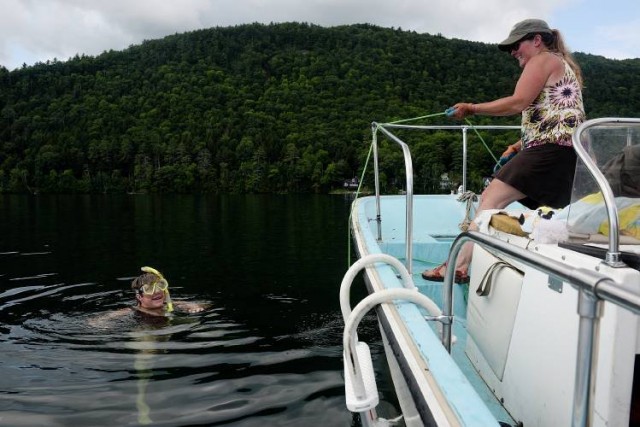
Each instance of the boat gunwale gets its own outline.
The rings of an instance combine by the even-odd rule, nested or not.
[[[439,425],[428,423],[436,421],[432,411],[418,382],[420,377],[425,380],[435,401],[430,403],[447,404],[443,413],[450,424],[453,420],[449,417],[454,416],[453,426],[460,422],[464,425],[498,425],[498,420],[471,384],[464,373],[447,352],[440,339],[427,323],[416,324],[419,330],[411,334],[404,326],[408,318],[424,318],[416,305],[397,302],[393,304],[385,304],[377,311],[379,319],[386,320],[380,323],[393,350],[394,356],[400,367],[402,375],[413,393],[415,404],[417,395],[420,400],[415,406],[426,425]],[[369,293],[384,287],[373,283],[386,283],[386,278],[395,278],[395,287],[403,287],[390,266],[381,264],[365,268],[365,276]],[[373,252],[366,249],[373,246],[366,244],[364,231],[361,226],[369,223],[364,210],[353,207],[359,214],[352,216],[350,228],[359,256],[363,257]],[[411,349],[412,361],[405,359],[408,357],[395,337],[397,332],[394,328],[400,328],[399,332]],[[353,201],[358,204],[374,200],[372,196]],[[472,414],[465,408],[473,408]],[[375,238],[371,232],[365,234]],[[380,249],[376,242],[379,253],[383,253]],[[394,315],[387,315],[387,310]]]

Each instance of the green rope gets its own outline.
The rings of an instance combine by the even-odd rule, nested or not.
[[[408,122],[412,121],[416,121],[422,119],[440,116],[442,115],[446,115],[447,113],[445,110],[444,112],[436,113],[418,117],[400,120],[399,120],[387,123],[390,124],[396,124]]]
[[[368,155],[366,159],[365,163],[358,186],[355,196],[354,201],[358,198],[368,165],[374,145],[372,141]],[[352,203],[348,221],[347,233],[348,247],[348,263],[347,268],[351,267],[351,245],[350,226],[353,212],[354,208],[354,203]]]
[[[478,137],[497,165],[499,161],[488,146],[487,144],[478,131],[468,118],[465,118],[465,122],[473,129],[475,133]],[[447,111],[443,111],[445,112],[436,113],[417,117],[390,122],[387,124],[397,124],[409,122],[429,118],[445,115],[447,114]],[[378,123],[378,127],[380,126]]]
[[[486,149],[492,157],[496,163],[498,165],[499,161],[495,156],[482,137],[478,131],[475,127],[469,120],[470,119],[465,118],[466,123],[472,128]]]
[[[377,131],[381,125],[378,123],[374,132],[374,137],[363,169],[358,187],[355,194],[355,199],[357,199],[360,193],[361,187],[363,183],[368,164],[370,159]],[[445,110],[444,112],[436,113],[412,118],[399,120],[387,123],[388,124],[394,124],[405,123],[418,120],[440,116],[449,114]],[[352,243],[350,233],[350,226],[354,207],[354,203],[352,203],[348,221],[347,233],[348,249],[348,269],[351,265],[351,247]],[[498,165],[499,161],[488,146],[474,125],[466,117],[465,119],[466,123],[471,127],[489,153]]]

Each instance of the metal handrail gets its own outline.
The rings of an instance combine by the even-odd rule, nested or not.
[[[340,286],[340,306],[345,326],[343,334],[343,343],[345,366],[345,380],[348,374],[355,398],[368,410],[369,402],[375,407],[377,400],[368,395],[361,364],[360,356],[357,349],[358,341],[356,330],[362,318],[370,309],[379,304],[397,299],[407,300],[423,306],[433,319],[441,320],[442,313],[439,307],[430,299],[418,291],[410,274],[398,259],[387,254],[377,253],[367,255],[354,263],[344,276]],[[403,288],[380,291],[370,295],[358,303],[352,311],[350,303],[350,296],[351,286],[355,278],[360,271],[377,263],[384,263],[394,268],[398,273],[401,279]]]
[[[579,327],[572,426],[586,426],[589,422],[589,410],[590,406],[592,377],[597,359],[594,355],[594,351],[602,301],[606,301],[627,309],[636,314],[640,314],[640,290],[625,289],[609,277],[595,271],[571,267],[551,259],[476,231],[468,231],[460,234],[452,244],[448,259],[448,265],[454,265],[463,244],[469,241],[511,257],[546,274],[554,276],[578,289],[579,293],[578,313],[580,317]],[[443,290],[443,316],[453,316],[453,289],[454,269],[446,269]],[[442,336],[443,346],[451,352],[451,325],[443,323]]]
[[[413,247],[412,243],[413,213],[413,166],[410,151],[408,145],[401,140],[396,136],[383,127],[374,123],[376,129],[380,130],[390,139],[400,145],[403,152],[405,165],[406,183],[406,214],[405,245],[406,267],[410,275],[412,273],[412,255]],[[379,183],[379,174],[377,150],[377,138],[375,138],[376,133],[374,130],[374,159],[375,181],[377,219],[378,231],[378,239],[381,240],[380,194]]]
[[[350,300],[350,295],[351,285],[356,275],[364,268],[377,263],[384,263],[394,268],[400,276],[403,287],[411,290],[418,291],[411,276],[398,259],[387,254],[379,253],[375,254],[370,254],[356,261],[348,270],[344,276],[340,286],[339,298],[342,315],[345,322],[351,313]]]
[[[345,376],[348,375],[352,378],[352,383],[356,399],[366,403],[372,399],[368,399],[364,382],[360,357],[357,350],[358,343],[357,328],[364,316],[374,307],[384,303],[390,303],[396,301],[407,301],[418,305],[427,310],[429,310],[436,306],[434,302],[425,295],[416,290],[404,288],[393,288],[378,291],[370,294],[358,303],[345,320],[345,324],[343,334],[343,352],[345,364]],[[374,400],[373,406],[377,405],[377,400]],[[368,410],[372,408],[365,407]]]
[[[589,129],[601,125],[640,124],[640,119],[628,118],[599,118],[586,121],[579,126],[573,136],[573,145],[576,152],[587,168],[590,173],[596,181],[599,188],[602,193],[609,222],[609,246],[604,262],[613,267],[623,267],[627,266],[621,260],[621,254],[619,250],[619,227],[618,212],[614,195],[607,180],[587,152],[581,143],[583,133]]]
[[[463,178],[462,180],[463,192],[467,190],[467,130],[470,128],[481,130],[511,130],[520,129],[520,126],[500,125],[493,126],[489,125],[470,126],[466,125],[411,125],[387,123],[379,124],[373,121],[372,126],[372,138],[374,161],[374,174],[376,205],[377,239],[381,242],[382,236],[380,198],[379,169],[377,142],[377,131],[380,130],[391,140],[399,145],[402,149],[405,163],[406,183],[406,217],[405,240],[406,244],[405,253],[405,264],[409,273],[412,274],[413,232],[413,168],[411,155],[408,145],[387,129],[442,130],[461,130],[463,142]]]

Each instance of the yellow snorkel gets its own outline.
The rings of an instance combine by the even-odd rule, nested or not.
[[[141,267],[141,271],[148,273],[154,274],[162,281],[167,285],[164,290],[166,305],[166,311],[171,313],[174,309],[169,292],[168,282],[161,273],[157,270],[151,267],[146,266]]]

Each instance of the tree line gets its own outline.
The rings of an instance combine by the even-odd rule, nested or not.
[[[457,101],[480,102],[511,94],[520,71],[515,60],[492,45],[369,25],[352,25],[327,28],[303,23],[255,24],[195,31],[144,42],[121,51],[109,51],[95,57],[80,55],[63,62],[56,59],[10,71],[0,65],[0,192],[86,193],[153,192],[281,193],[286,192],[327,192],[342,186],[343,180],[360,175],[371,143],[371,121],[385,122],[441,112]],[[617,60],[577,53],[585,78],[585,105],[588,117],[637,116],[640,111],[640,60]],[[418,191],[439,191],[440,174],[447,172],[454,178],[461,174],[461,136],[440,131],[407,136],[414,160],[414,179]],[[400,150],[381,140],[382,186],[390,191],[403,188],[404,166]],[[469,146],[469,179],[477,188],[493,166],[493,158],[473,134]],[[482,134],[490,149],[498,156],[518,134]],[[495,119],[473,118],[473,124],[519,124],[519,117]],[[441,116],[421,122],[428,124],[452,124]]]

